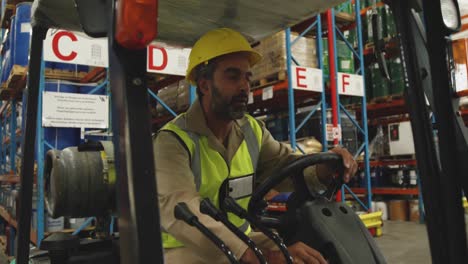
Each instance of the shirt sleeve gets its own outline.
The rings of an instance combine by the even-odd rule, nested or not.
[[[302,153],[293,151],[290,146],[275,140],[262,121],[258,121],[258,122],[262,128],[263,132],[262,142],[258,165],[256,183],[259,184],[276,171],[302,156]],[[313,184],[314,189],[323,189],[324,187],[318,179],[315,166],[310,166],[304,170],[306,182]],[[292,181],[288,178],[277,186],[275,190],[282,192],[286,192],[294,190]]]
[[[185,202],[198,219],[221,239],[233,252],[239,259],[247,249],[247,245],[233,234],[221,223],[217,222],[207,215],[200,213],[199,208],[201,198],[196,188],[193,175],[190,168],[189,154],[181,141],[171,132],[161,131],[153,142],[157,185],[161,224],[162,229],[172,235],[187,247],[190,248],[203,259],[220,259],[225,258],[224,254],[207,238],[196,229],[180,220],[175,219],[173,211],[176,204],[180,202]]]

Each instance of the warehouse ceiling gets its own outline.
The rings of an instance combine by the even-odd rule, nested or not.
[[[341,3],[346,0],[292,0],[288,1],[280,0],[198,0],[159,0],[158,37],[159,41],[185,46],[191,46],[202,34],[211,29],[222,27],[230,27],[243,33],[252,41],[260,39],[302,21]],[[94,37],[106,35],[104,30],[109,19],[102,15],[106,13],[108,9],[106,5],[107,0],[35,0],[33,7],[33,24],[51,28],[58,28],[85,32]],[[78,4],[79,14],[76,8]]]

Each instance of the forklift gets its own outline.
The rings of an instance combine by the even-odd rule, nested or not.
[[[313,12],[318,13],[339,4],[343,0],[323,1],[317,0],[286,2],[229,0],[219,1],[118,0],[35,0],[33,6],[31,50],[28,78],[28,93],[25,122],[18,223],[16,263],[53,263],[30,254],[29,242],[33,187],[34,163],[38,98],[43,40],[48,29],[53,28],[81,31],[92,37],[109,37],[110,78],[112,97],[113,141],[116,176],[114,208],[119,218],[119,238],[84,242],[68,236],[45,238],[40,246],[48,252],[48,259],[60,263],[164,263],[160,229],[149,111],[146,106],[147,96],[145,76],[146,46],[154,39],[180,44],[188,45],[210,28],[225,26],[234,28],[255,40],[271,34],[311,16]],[[421,182],[432,259],[434,263],[464,263],[468,262],[465,224],[462,198],[468,190],[468,178],[462,175],[468,171],[468,132],[458,111],[458,99],[451,85],[447,37],[461,27],[457,0],[387,0],[395,15],[406,87],[404,96],[409,109]],[[289,202],[291,207],[309,215],[298,219],[295,212],[282,219],[268,219],[262,214],[264,206],[261,201],[264,194],[285,177],[303,166],[327,162],[339,162],[334,155],[320,154],[305,157],[274,175],[255,192],[248,212],[238,212],[256,223],[260,230],[264,225],[279,230],[286,242],[308,239],[283,228],[288,221],[300,221],[296,228],[306,228],[314,215],[343,214],[351,210],[340,204],[324,201],[321,196],[310,192],[301,181],[300,175],[296,177],[296,192]],[[358,233],[370,263],[385,263],[375,244],[353,215],[348,213],[348,219],[355,227],[352,232]],[[323,248],[329,259],[337,258],[330,263],[364,263],[340,257],[345,253],[355,250],[348,241],[337,239]],[[194,225],[198,224],[182,205],[177,211],[180,218]],[[261,9],[266,15],[257,21],[255,17],[242,15],[251,13],[248,9]],[[82,148],[81,154],[90,154],[105,147],[101,144]],[[314,230],[323,241],[330,241],[331,233]],[[438,130],[439,142],[434,142],[433,129]],[[180,17],[184,17],[189,23],[181,23]],[[329,222],[322,222],[326,226],[334,226]],[[216,12],[220,17],[209,17]],[[381,47],[377,47],[378,52],[385,52]],[[311,208],[322,208],[315,213]],[[384,56],[378,56],[378,60],[384,60]],[[235,203],[230,210],[236,211]]]

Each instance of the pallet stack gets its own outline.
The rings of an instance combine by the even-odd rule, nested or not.
[[[253,79],[252,88],[255,88],[286,79],[287,61],[285,31],[281,31],[272,36],[263,39],[254,49],[264,56],[262,61],[261,61],[252,68]],[[316,50],[316,39],[309,37],[302,37],[291,47],[293,56],[301,66],[308,67],[317,68],[318,64]],[[293,42],[298,36],[298,34],[293,32],[290,37]]]

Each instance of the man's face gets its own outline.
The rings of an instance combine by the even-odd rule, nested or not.
[[[250,91],[250,79],[252,74],[247,56],[241,53],[237,53],[224,56],[218,59],[216,63],[216,68],[212,79],[209,83],[209,88],[210,90],[206,99],[209,100],[210,110],[219,118],[223,120],[233,120],[243,118],[247,110],[248,99],[248,95]]]

